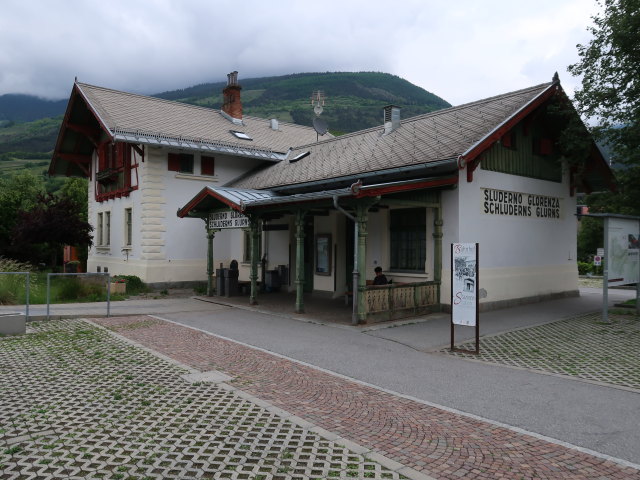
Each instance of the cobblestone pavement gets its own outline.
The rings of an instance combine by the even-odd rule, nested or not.
[[[459,352],[451,352],[447,349],[441,352],[471,359],[565,375],[640,390],[640,317],[632,314],[617,314],[609,313],[609,323],[603,323],[600,312],[574,317],[543,325],[526,328],[493,336],[480,337],[480,355],[475,355]],[[468,350],[475,350],[475,341],[456,346]]]
[[[232,385],[325,429],[404,465],[439,479],[473,478],[478,479],[640,479],[640,472],[628,466],[471,417],[447,411],[346,379],[282,357],[174,323],[153,320],[148,316],[122,318],[99,319],[95,321],[133,340],[202,371],[215,369],[234,377]]]
[[[225,383],[214,383],[229,378],[217,373],[199,374],[133,345],[86,321],[64,320],[29,324],[29,333],[25,336],[0,338],[0,479],[61,479],[66,478],[143,479],[313,479],[352,478],[399,479],[406,478],[316,432],[313,427]],[[148,317],[120,324],[128,332],[152,330],[159,322]]]

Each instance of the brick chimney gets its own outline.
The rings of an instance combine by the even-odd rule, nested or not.
[[[242,106],[240,94],[241,87],[238,83],[237,77],[239,72],[235,71],[228,75],[228,84],[223,90],[223,99],[222,112],[228,115],[233,120],[242,120]]]

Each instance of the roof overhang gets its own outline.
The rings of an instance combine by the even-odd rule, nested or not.
[[[104,122],[93,108],[78,85],[74,84],[58,135],[48,172],[51,175],[59,175],[88,177],[90,173],[91,158],[94,151],[104,134],[109,139],[113,140],[113,135]]]
[[[559,82],[554,82],[529,102],[497,126],[481,139],[471,146],[459,156],[460,167],[475,160],[481,154],[499,140],[516,125],[535,110],[553,97],[557,93],[560,88]]]
[[[258,214],[262,211],[281,207],[330,202],[335,198],[346,198],[357,199],[410,191],[451,186],[458,184],[458,174],[445,177],[436,177],[369,185],[364,185],[360,182],[354,184],[349,187],[336,189],[286,195],[267,190],[236,189],[225,187],[205,187],[183,207],[176,212],[179,218],[189,217],[205,218],[211,212],[223,209],[230,209],[247,214]]]

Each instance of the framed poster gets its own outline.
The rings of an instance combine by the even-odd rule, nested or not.
[[[608,277],[607,282],[608,286],[616,286],[637,283],[640,279],[640,221],[633,219],[629,219],[612,217],[608,219],[608,227],[606,233],[608,250],[605,255],[605,260],[608,270]]]
[[[452,280],[451,301],[452,321],[454,324],[467,326],[476,326],[478,305],[478,279],[477,244],[473,243],[454,243],[452,246]]]
[[[315,273],[318,275],[323,275],[330,276],[331,274],[331,234],[316,234],[315,251]]]
[[[475,243],[451,243],[451,351],[479,354],[479,245]],[[455,347],[455,325],[475,327],[475,350],[468,350]]]

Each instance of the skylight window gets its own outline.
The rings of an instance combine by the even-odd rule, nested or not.
[[[240,139],[252,141],[254,139],[247,134],[243,132],[231,130],[230,133],[231,133],[235,136]]]

